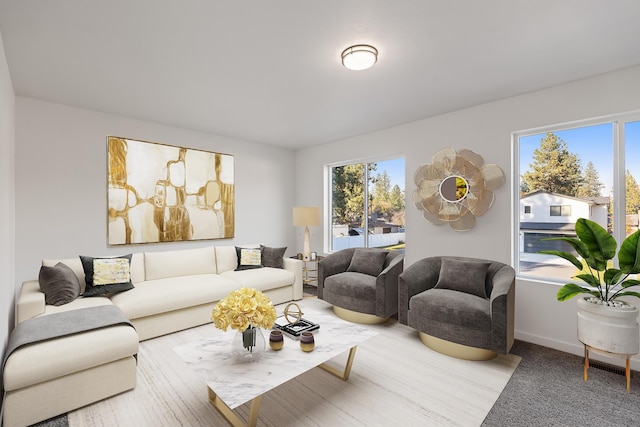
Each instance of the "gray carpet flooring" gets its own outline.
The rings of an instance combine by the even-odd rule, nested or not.
[[[592,426],[603,427],[640,426],[640,379],[637,373],[633,372],[631,384],[631,393],[627,395],[624,375],[591,367],[587,382],[583,381],[583,358],[555,350],[516,340],[511,352],[522,357],[521,362],[483,423],[485,427],[502,426],[533,426],[537,427],[554,426]]]

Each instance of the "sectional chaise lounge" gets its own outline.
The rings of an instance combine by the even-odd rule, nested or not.
[[[91,297],[80,297],[61,305],[47,304],[54,297],[41,291],[39,279],[23,282],[16,309],[17,325],[11,335],[3,372],[4,398],[3,425],[7,427],[32,424],[133,388],[136,384],[138,342],[211,322],[211,312],[215,303],[233,290],[242,287],[251,287],[263,292],[276,304],[301,299],[303,295],[302,261],[283,257],[285,248],[261,248],[260,268],[245,260],[243,249],[256,249],[257,245],[240,248],[233,246],[217,246],[171,251],[135,253],[130,256],[130,282],[124,291],[114,293],[99,284],[92,286],[92,263],[106,259],[89,257],[57,260],[42,260],[43,270],[69,267],[78,280],[81,294],[98,293]],[[51,329],[54,336],[17,348],[9,354],[14,336],[19,331],[26,335],[30,325],[34,335],[42,334],[42,329]],[[96,271],[93,279],[96,283],[101,274]],[[109,316],[116,317],[107,324],[103,324]],[[63,332],[52,329],[63,327]]]

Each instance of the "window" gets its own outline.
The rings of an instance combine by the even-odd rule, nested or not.
[[[571,206],[569,205],[562,205],[558,206],[550,206],[550,216],[571,216]]]
[[[588,218],[607,228],[619,242],[639,228],[640,198],[640,126],[640,112],[634,112],[583,122],[514,133],[514,174],[518,176],[514,200],[520,206],[513,212],[520,212],[515,219],[514,240],[516,267],[519,277],[539,278],[552,281],[564,281],[577,273],[575,267],[560,258],[537,253],[541,250],[558,250],[575,253],[568,243],[557,240],[544,240],[550,237],[575,237],[575,222],[580,218]]]
[[[330,180],[329,195],[331,219],[329,233],[329,251],[334,252],[349,247],[381,247],[395,249],[404,249],[405,233],[405,196],[404,192],[405,170],[404,158],[371,162],[361,162],[327,167]]]

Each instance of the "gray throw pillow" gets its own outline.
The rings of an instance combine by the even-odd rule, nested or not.
[[[280,269],[284,268],[284,263],[283,258],[287,247],[278,248],[274,248],[268,247],[261,245],[262,253],[262,265],[265,267],[280,268]]]
[[[112,294],[129,290],[134,288],[130,275],[130,263],[132,258],[132,254],[128,254],[120,257],[107,257],[97,258],[79,255],[80,257],[85,275],[86,286],[82,297],[88,297]]]
[[[59,262],[53,267],[42,266],[39,273],[39,285],[40,289],[45,295],[45,300],[46,304],[51,305],[58,306],[66,304],[78,298],[80,291],[80,284],[78,278],[71,268],[64,264]]]
[[[438,281],[434,288],[455,290],[478,296],[487,299],[485,282],[487,273],[490,263],[484,262],[459,260],[444,258],[443,257]]]
[[[388,253],[387,251],[364,249],[355,249],[351,262],[347,270],[349,272],[357,272],[373,276],[378,276],[384,268],[384,264]]]

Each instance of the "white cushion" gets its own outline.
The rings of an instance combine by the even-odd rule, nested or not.
[[[293,272],[283,269],[267,267],[238,271],[228,271],[221,274],[222,277],[228,278],[240,283],[241,286],[254,288],[261,291],[272,289],[285,286],[291,286],[295,280],[295,276]]]
[[[46,341],[20,348],[10,355],[6,363],[4,371],[4,386],[6,391],[14,390],[80,371],[136,354],[138,350],[138,336],[134,328],[129,326],[119,325]]]
[[[78,298],[71,302],[60,306],[46,305],[45,304],[44,315],[63,312],[80,309],[100,306],[107,305],[113,305],[110,299],[106,296],[94,296],[96,297]]]
[[[135,289],[113,295],[110,300],[125,313],[130,320],[208,303],[211,303],[211,310],[215,303],[224,297],[231,291],[242,286],[236,281],[214,274],[203,274],[201,275],[191,275],[178,278],[166,278],[142,282],[136,285]]]
[[[216,263],[216,255],[215,248],[212,246],[203,248],[157,252],[145,252],[144,256],[145,262],[145,277],[146,281],[181,276],[205,274],[214,274],[217,272]]]
[[[215,249],[216,252],[217,270],[219,274],[228,271],[234,271],[237,267],[237,255],[236,251],[235,246],[216,246]]]

